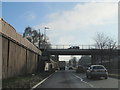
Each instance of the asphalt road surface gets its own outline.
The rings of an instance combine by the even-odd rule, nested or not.
[[[98,79],[99,78],[91,79],[87,79],[85,73],[79,74],[81,73],[77,73],[73,70],[67,70],[63,71],[58,71],[56,72],[41,84],[36,88],[118,88],[118,79],[110,78],[110,77],[107,79],[102,78]]]

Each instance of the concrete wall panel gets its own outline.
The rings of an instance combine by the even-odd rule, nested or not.
[[[12,77],[14,74],[14,70],[15,66],[14,65],[16,64],[14,64],[16,53],[16,45],[10,41],[9,46],[9,54],[8,67],[8,77]]]
[[[6,78],[7,76],[7,67],[8,53],[8,40],[4,38],[2,38],[2,69],[3,67],[2,74],[2,78]]]
[[[0,33],[2,33],[2,21],[0,19]]]
[[[10,25],[5,22],[4,20],[0,20],[2,23],[2,31],[0,28],[0,32],[4,35],[8,37],[2,37],[2,51],[3,49],[2,56],[2,61],[3,61],[2,63],[3,67],[2,65],[2,70],[3,74],[2,72],[3,79],[16,76],[21,75],[23,75],[27,73],[33,73],[35,72],[37,68],[38,54],[41,55],[41,51],[37,48],[30,42],[26,39],[21,36],[21,35],[17,33],[15,29]],[[26,47],[23,47],[24,46]]]

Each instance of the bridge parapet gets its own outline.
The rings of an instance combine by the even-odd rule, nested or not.
[[[95,45],[51,45],[51,49],[73,49],[70,47],[79,47],[74,49],[100,49]],[[111,48],[106,47],[103,49],[109,49]],[[116,45],[116,47],[117,47],[117,46]]]
[[[99,48],[95,45],[51,45],[51,49],[73,49],[70,47],[79,47],[74,49],[101,49]],[[109,47],[105,47],[102,49],[111,49]],[[115,47],[115,49],[119,49],[117,44]]]
[[[94,49],[98,48],[94,45],[51,45],[51,48],[54,49],[70,49],[70,47],[79,47],[79,49]]]

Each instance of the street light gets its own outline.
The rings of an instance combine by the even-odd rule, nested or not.
[[[45,44],[46,38],[46,30],[50,28],[46,26],[44,28],[44,36],[45,34],[44,39],[44,50],[46,48]]]
[[[39,30],[39,49],[40,47],[40,28]]]

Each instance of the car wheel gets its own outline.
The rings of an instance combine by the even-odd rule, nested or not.
[[[85,76],[88,78],[88,75]]]
[[[106,80],[108,77],[105,77]]]
[[[87,75],[88,79],[91,79],[91,76],[88,75],[88,77]]]

